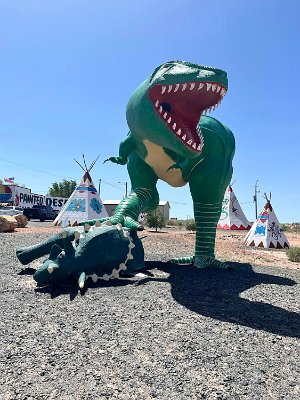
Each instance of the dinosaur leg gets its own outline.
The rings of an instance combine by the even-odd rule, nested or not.
[[[64,246],[64,239],[61,233],[57,233],[50,238],[36,245],[31,246],[17,249],[16,251],[16,255],[19,261],[24,265],[26,265],[38,258],[50,253],[52,246],[55,244],[63,248]],[[74,231],[78,230],[78,228],[68,228],[63,231],[67,232],[68,236],[72,240],[74,240]]]
[[[228,265],[215,259],[215,240],[217,223],[220,217],[225,190],[229,183],[232,175],[232,168],[231,161],[219,160],[219,162],[216,161],[214,165],[206,166],[204,162],[199,168],[198,174],[193,174],[190,178],[190,188],[194,204],[194,214],[196,226],[195,256],[194,261],[194,265],[199,268],[211,267],[214,268],[228,268]]]
[[[228,265],[214,258],[216,228],[222,209],[222,202],[226,188],[230,182],[232,171],[231,161],[223,164],[207,165],[203,162],[199,167],[199,170],[195,173],[191,174],[189,182],[194,205],[194,215],[196,226],[196,236],[194,257],[184,257],[180,259],[174,259],[170,261],[183,264],[194,263],[195,267],[202,268],[208,267],[217,268],[228,268]]]
[[[113,224],[117,224],[119,223],[128,228],[138,230],[143,230],[142,226],[138,222],[138,217],[140,213],[149,210],[154,209],[158,206],[159,200],[159,196],[156,187],[156,185],[158,178],[150,166],[143,161],[139,156],[136,151],[133,151],[128,158],[127,166],[132,188],[130,194],[124,199],[120,203],[116,209],[113,216],[107,219]],[[90,220],[79,224],[82,225],[87,223],[91,225],[95,224],[98,220]],[[106,220],[99,220],[102,222]]]

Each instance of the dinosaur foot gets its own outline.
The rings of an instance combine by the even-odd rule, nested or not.
[[[205,268],[220,269],[229,269],[230,267],[229,265],[224,262],[218,260],[212,257],[196,256],[194,258],[194,266],[197,268],[201,269]]]
[[[181,265],[188,265],[192,264],[197,268],[201,269],[206,268],[223,269],[227,269],[231,267],[227,264],[212,257],[198,256],[189,256],[191,257],[187,257],[175,258],[170,260],[171,263],[175,263]]]
[[[172,263],[173,263],[181,265],[188,265],[193,264],[194,260],[194,257],[192,256],[186,256],[188,257],[174,258],[169,261]]]
[[[116,216],[114,216],[106,218],[102,218],[98,220],[90,220],[79,223],[79,225],[94,225],[98,226],[102,224],[109,226],[116,225],[121,225],[121,226],[126,228],[135,230],[140,231],[144,230],[143,226],[132,218],[127,216],[126,217],[120,216],[114,217]]]

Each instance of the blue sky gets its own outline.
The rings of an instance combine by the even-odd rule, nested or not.
[[[94,182],[102,178],[101,199],[121,198],[124,192],[124,182],[129,180],[126,167],[102,163],[108,156],[117,155],[119,143],[128,131],[125,116],[126,103],[133,90],[159,65],[168,60],[179,59],[217,67],[227,71],[229,79],[229,91],[221,105],[212,115],[227,125],[234,133],[236,140],[236,154],[234,160],[234,190],[249,220],[254,220],[254,206],[252,202],[255,180],[259,185],[259,210],[264,205],[263,192],[272,192],[272,202],[280,222],[300,221],[299,203],[300,193],[299,175],[300,141],[299,102],[300,38],[300,3],[296,0],[208,0],[197,0],[65,1],[31,1],[1,0],[0,5],[0,39],[1,59],[0,134],[1,140],[0,177],[15,177],[16,182],[23,183],[35,193],[45,194],[53,181],[64,179],[81,179],[82,172],[73,159],[81,160],[82,152],[90,162],[100,153],[99,160],[92,171]],[[193,214],[189,188],[172,189],[162,181],[158,186],[161,200],[170,200],[171,216],[183,218]]]

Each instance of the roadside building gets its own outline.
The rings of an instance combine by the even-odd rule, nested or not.
[[[165,221],[169,220],[170,218],[170,205],[168,201],[160,201],[159,203],[159,207],[158,207]],[[112,216],[116,208],[120,202],[122,200],[103,200],[103,203],[106,209],[109,216]]]

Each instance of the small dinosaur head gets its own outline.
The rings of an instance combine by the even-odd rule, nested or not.
[[[150,77],[137,88],[128,102],[127,111],[127,121],[132,133],[171,150],[185,157],[196,157],[201,153],[204,143],[199,124],[200,119],[202,114],[216,108],[221,102],[227,91],[228,85],[227,74],[223,70],[182,61],[170,61],[156,68]]]
[[[68,256],[66,263],[66,255],[65,251],[57,245],[53,245],[48,260],[47,258],[35,273],[34,273],[33,277],[36,282],[40,284],[46,284],[44,285],[60,282],[66,281],[72,275],[67,271],[69,271],[68,267],[70,260]],[[74,261],[74,255],[73,258]]]

